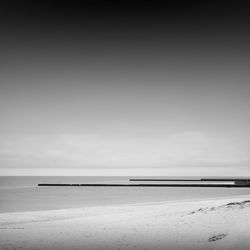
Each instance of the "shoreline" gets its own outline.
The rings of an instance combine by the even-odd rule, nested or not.
[[[176,202],[180,201],[183,202],[196,200],[209,199],[225,198],[242,195],[250,195],[250,189],[243,188],[237,189],[205,188],[186,188],[182,187],[176,188],[172,187],[166,188],[142,188],[132,187],[128,188],[118,187],[91,187],[79,188],[75,187],[65,188],[58,187],[52,188],[46,187],[40,188],[36,187],[34,188],[20,188],[5,190],[0,190],[0,213],[32,211],[66,209],[87,207],[104,206],[115,206],[132,204],[163,203]]]
[[[67,211],[74,211],[87,210],[101,208],[101,209],[106,208],[116,208],[140,206],[148,207],[149,206],[157,206],[172,205],[170,206],[179,205],[184,203],[186,204],[190,203],[191,204],[202,203],[206,203],[219,201],[223,202],[230,201],[233,199],[237,199],[237,201],[243,199],[250,199],[250,194],[248,195],[242,195],[228,196],[201,198],[182,199],[174,200],[163,201],[141,202],[137,202],[122,204],[97,205],[89,205],[85,207],[76,207],[52,209],[30,210],[24,211],[4,212],[0,212],[0,216],[6,214],[4,215],[12,214],[10,215],[19,214],[26,214],[41,213]]]

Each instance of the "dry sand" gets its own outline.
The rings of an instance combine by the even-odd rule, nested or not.
[[[250,249],[250,196],[238,196],[240,197],[224,198],[205,201],[187,201],[140,204],[104,207],[93,207],[78,209],[72,209],[28,212],[14,213],[4,213],[0,214],[0,249],[84,249],[88,250],[95,249],[141,249],[145,250],[150,249],[154,250],[161,249],[168,250],[181,249],[228,249],[237,250]]]

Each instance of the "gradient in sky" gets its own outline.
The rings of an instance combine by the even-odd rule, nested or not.
[[[100,3],[96,1],[76,2],[32,3],[32,0],[19,3],[10,2],[2,6],[0,21],[0,112],[1,116],[0,131],[0,175],[7,175],[250,175],[250,97],[250,37],[249,6],[238,1],[193,1],[182,3],[159,1],[146,1],[141,5],[131,1],[104,1]]]

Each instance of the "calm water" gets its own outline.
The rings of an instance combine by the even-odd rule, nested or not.
[[[250,189],[246,188],[213,188],[159,187],[38,187],[37,183],[128,183],[129,177],[58,177],[49,177],[0,177],[0,212],[9,212],[30,211],[43,210],[86,207],[96,206],[141,203],[164,201],[198,199],[224,197],[242,195],[250,195]]]

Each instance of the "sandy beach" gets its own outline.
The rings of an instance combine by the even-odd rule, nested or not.
[[[229,197],[205,200],[160,202],[129,205],[109,206],[103,207],[99,206],[95,207],[42,211],[11,213],[0,213],[0,249],[109,249],[210,249],[249,249],[250,243],[249,231],[250,227],[250,196]]]

